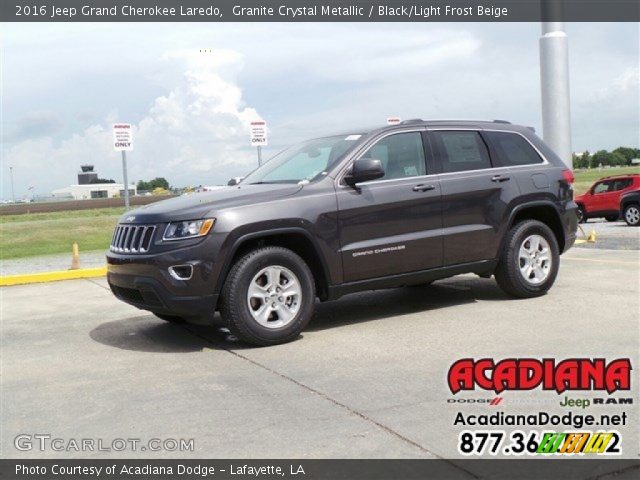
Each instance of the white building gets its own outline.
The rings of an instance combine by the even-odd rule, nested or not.
[[[124,197],[124,185],[119,183],[96,183],[94,184],[79,184],[71,185],[67,187],[58,189],[52,191],[52,195],[57,198],[72,198],[75,200],[79,200],[99,198],[103,198]],[[129,189],[130,196],[137,194],[137,190],[135,184],[130,184]]]

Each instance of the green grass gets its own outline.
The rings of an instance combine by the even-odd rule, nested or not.
[[[574,189],[577,196],[587,191],[595,182],[601,178],[609,176],[620,175],[634,173],[640,174],[640,166],[635,166],[631,167],[623,167],[597,170],[597,169],[574,171],[575,178]]]
[[[71,253],[73,243],[77,242],[81,251],[107,250],[115,226],[120,215],[124,212],[124,208],[106,208],[102,209],[83,210],[15,215],[8,215],[0,217],[0,260],[60,253]]]

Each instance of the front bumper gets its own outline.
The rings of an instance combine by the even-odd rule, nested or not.
[[[214,293],[215,278],[213,273],[215,261],[211,258],[201,258],[202,249],[197,245],[195,246],[150,255],[107,253],[107,279],[112,291],[117,298],[138,308],[158,313],[188,317],[213,315],[217,307],[218,294]],[[187,280],[178,280],[170,275],[169,267],[176,265],[190,265],[194,268],[191,278]]]

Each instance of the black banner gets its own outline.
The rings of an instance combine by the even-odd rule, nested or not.
[[[607,22],[631,22],[640,21],[640,2],[635,0],[428,0],[238,0],[4,0],[0,4],[0,21],[7,22],[234,22],[510,22],[536,21]]]
[[[178,478],[189,479],[215,478],[221,480],[272,479],[296,480],[325,479],[373,480],[392,479],[472,479],[496,477],[525,479],[560,478],[564,480],[598,478],[623,474],[621,478],[631,478],[640,472],[640,460],[604,460],[600,459],[564,460],[455,460],[435,459],[431,460],[0,460],[0,478],[4,480],[13,479],[55,479],[66,480],[87,478],[119,480],[124,479],[133,480],[144,479],[165,480]]]

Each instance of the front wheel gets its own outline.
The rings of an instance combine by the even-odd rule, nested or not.
[[[221,314],[232,333],[242,341],[259,346],[279,344],[290,341],[297,337],[311,319],[315,301],[315,284],[313,276],[309,268],[302,258],[292,251],[281,247],[265,247],[251,251],[239,259],[233,266],[227,278],[222,294]]]
[[[640,206],[637,204],[630,204],[625,207],[624,212],[624,218],[627,225],[632,226],[636,226],[640,225]]]
[[[546,224],[536,220],[526,220],[513,226],[507,234],[504,247],[495,274],[496,281],[502,290],[511,295],[522,298],[528,298],[540,296],[546,293],[552,286],[558,273],[559,261],[559,250],[557,241],[554,234]]]

